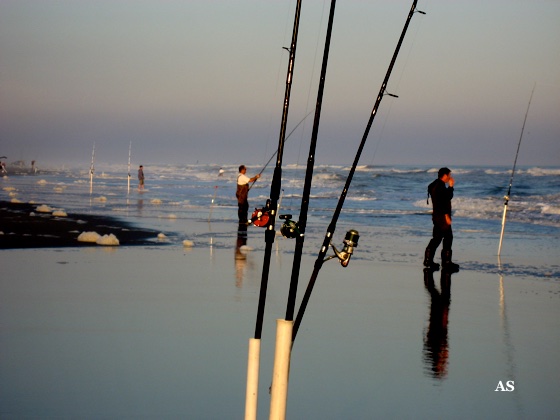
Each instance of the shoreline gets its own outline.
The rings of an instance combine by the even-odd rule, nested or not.
[[[100,236],[113,234],[117,237],[120,246],[163,244],[153,241],[159,232],[155,230],[139,228],[130,223],[112,217],[71,213],[64,216],[55,216],[51,213],[42,213],[37,211],[37,204],[0,201],[0,249],[45,248],[79,247],[88,246],[100,246],[95,243],[78,241],[78,235],[83,232],[97,232]]]

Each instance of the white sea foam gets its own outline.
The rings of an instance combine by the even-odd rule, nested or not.
[[[86,242],[97,243],[97,242],[101,236],[96,232],[91,231],[89,232],[83,232],[78,236],[77,240],[81,242]]]
[[[117,238],[114,234],[107,234],[109,235],[104,235],[99,238],[96,242],[98,245],[109,246],[117,246],[120,244],[118,239]]]
[[[36,208],[37,213],[38,212],[43,213],[52,213],[53,209],[47,205],[41,205]]]
[[[67,213],[64,210],[60,209],[52,212],[52,215],[56,217],[67,217]]]

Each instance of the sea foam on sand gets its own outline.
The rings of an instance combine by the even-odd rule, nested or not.
[[[120,243],[116,236],[113,234],[107,234],[102,236],[95,232],[92,231],[88,232],[83,232],[78,236],[77,240],[81,242],[86,242],[95,243],[99,245],[110,246],[118,246]]]
[[[89,231],[91,232],[83,232],[78,236],[77,240],[81,242],[88,242],[97,243],[101,236],[97,232],[93,232]]]

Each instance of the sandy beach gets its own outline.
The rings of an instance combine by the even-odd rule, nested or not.
[[[255,249],[238,251],[235,227],[224,224],[213,228],[227,246],[215,247],[212,237],[187,249],[179,244],[108,247],[80,247],[3,250],[0,284],[0,418],[182,418],[219,419],[242,418],[244,411],[248,340],[254,332],[262,264],[262,231],[249,231],[248,245]],[[556,279],[510,276],[467,269],[447,277],[438,272],[426,277],[420,264],[376,262],[356,258],[346,269],[333,261],[325,264],[310,301],[292,352],[287,417],[312,419],[431,418],[513,418],[555,418],[560,408],[556,394],[560,383],[560,365],[556,353],[560,338],[560,285]],[[284,317],[291,266],[292,242],[278,238],[273,253],[262,341],[258,418],[268,417],[276,319]],[[299,297],[303,294],[314,259],[306,254],[303,261]]]

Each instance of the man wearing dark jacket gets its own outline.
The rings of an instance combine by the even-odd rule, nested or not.
[[[458,271],[459,266],[451,262],[453,236],[451,224],[452,224],[451,213],[451,202],[454,192],[454,181],[450,169],[443,167],[438,172],[438,178],[428,186],[428,193],[432,200],[433,210],[432,218],[433,224],[433,236],[425,251],[424,267],[434,270],[439,270],[439,264],[433,262],[433,258],[438,247],[443,239],[443,247],[441,252],[442,264],[443,269]],[[450,185],[447,188],[446,184]]]

